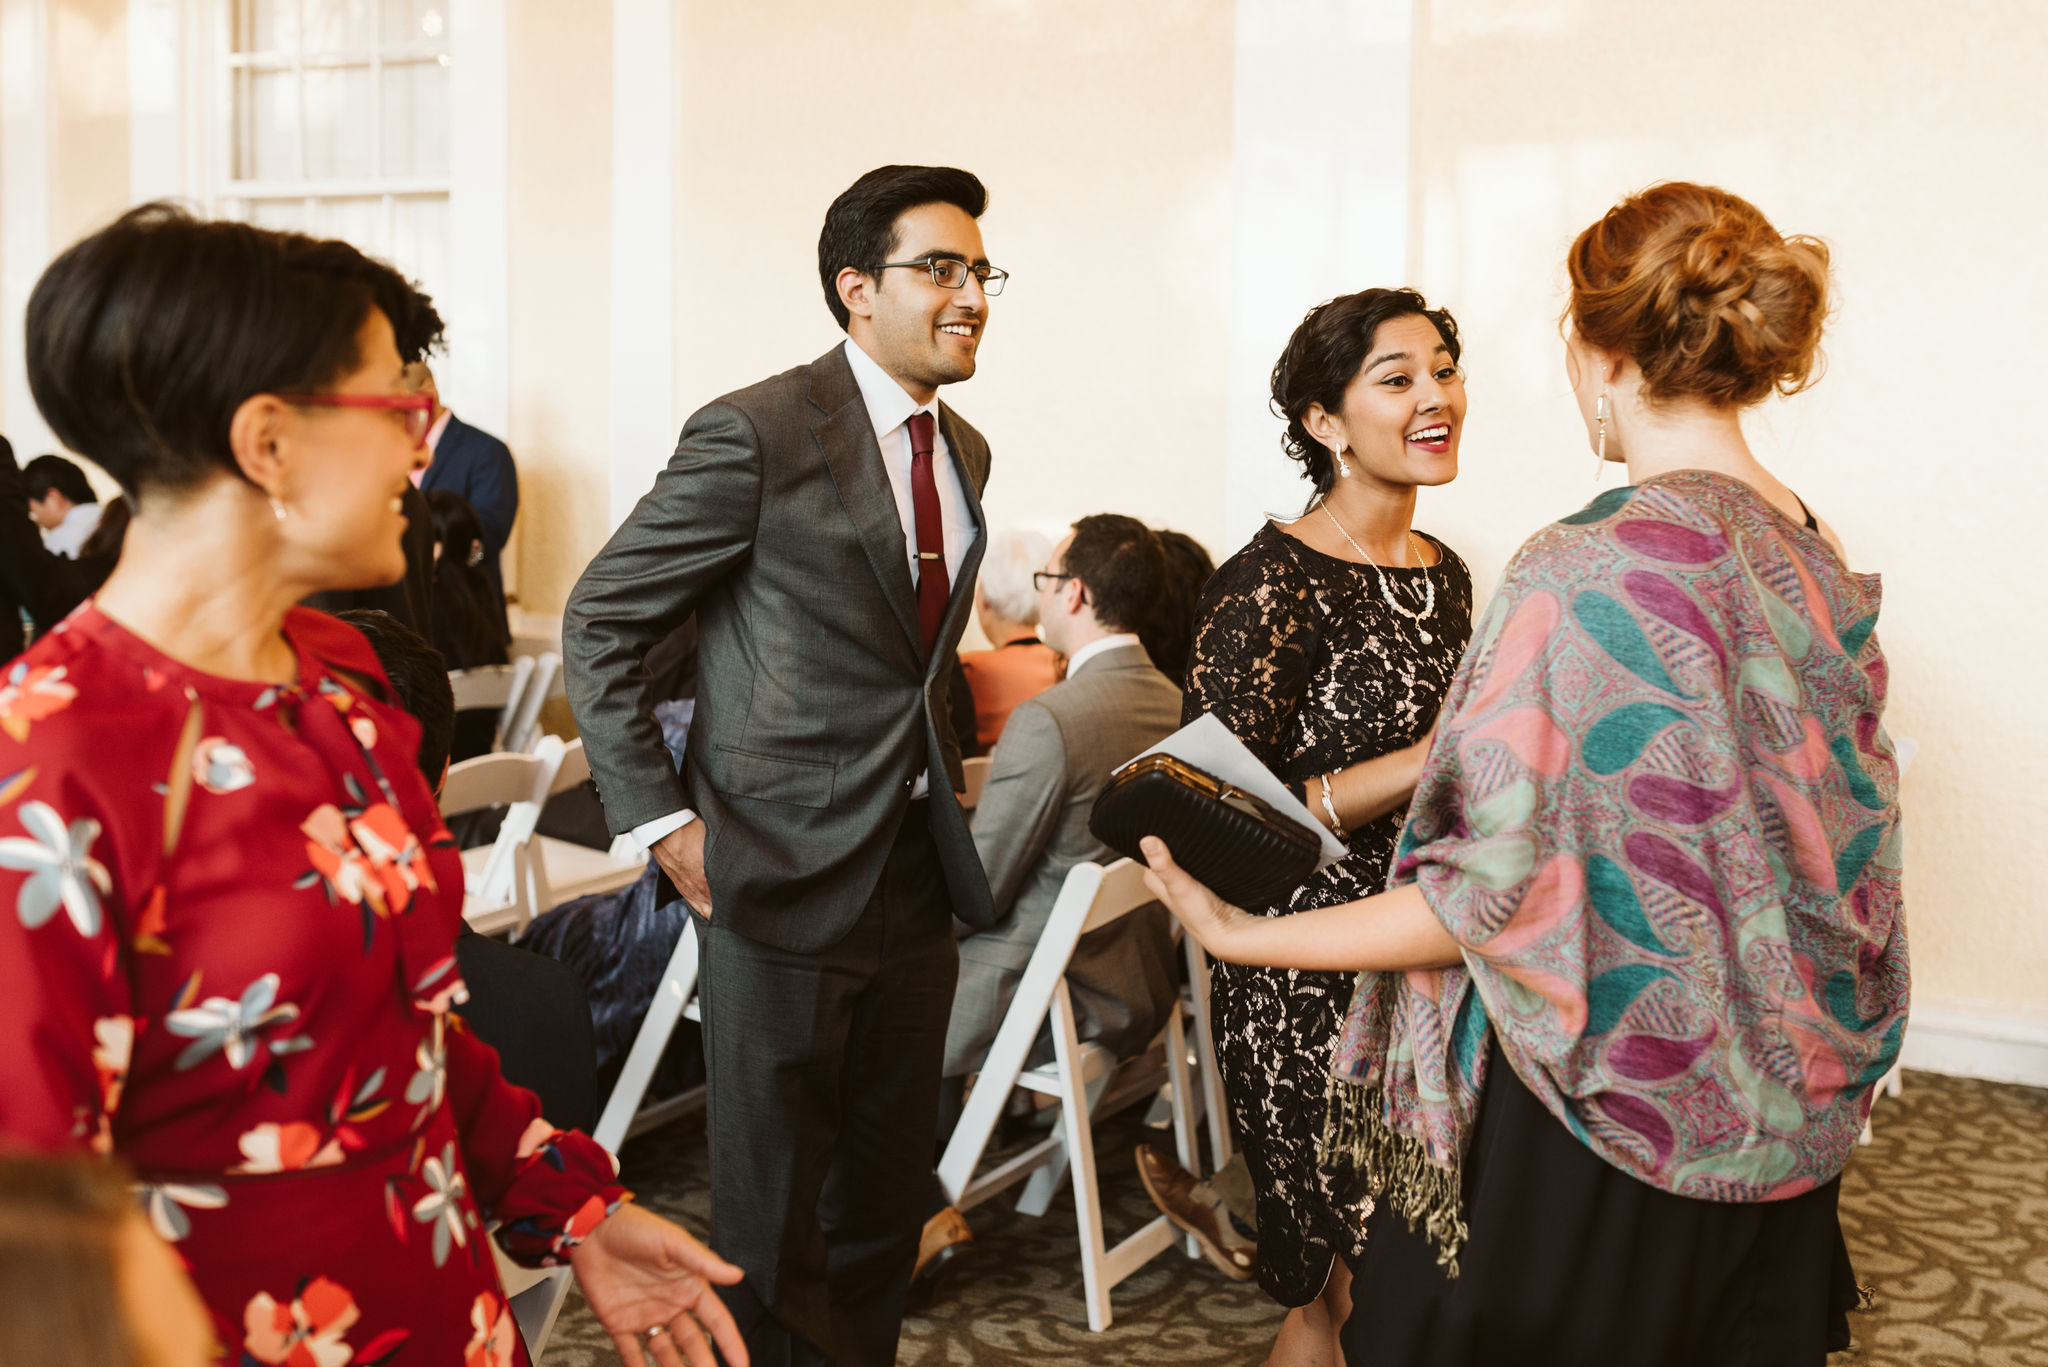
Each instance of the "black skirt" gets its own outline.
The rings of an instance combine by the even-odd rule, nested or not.
[[[1836,1213],[1840,1179],[1788,1200],[1738,1205],[1697,1200],[1663,1192],[1611,1166],[1570,1134],[1516,1077],[1495,1043],[1462,1181],[1469,1233],[1455,1280],[1436,1264],[1436,1249],[1382,1203],[1368,1222],[1363,1255],[1354,1262],[1353,1309],[1341,1335],[1348,1367],[1463,1367],[1467,1364],[1585,1364],[1589,1367],[1822,1367],[1829,1350],[1849,1346],[1846,1314],[1858,1297]]]

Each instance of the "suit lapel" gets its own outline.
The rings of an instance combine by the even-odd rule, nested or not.
[[[979,492],[987,477],[986,460],[977,462],[983,467],[977,470],[970,467],[960,435],[960,422],[942,400],[938,405],[940,428],[976,530],[975,539],[963,556],[959,570],[951,582],[948,609],[941,638],[959,636],[953,625],[956,616],[961,619],[960,630],[964,630],[964,619],[972,604],[973,590],[987,545],[988,531]]]
[[[900,625],[913,648],[922,657],[922,640],[916,613],[915,594],[906,555],[906,540],[869,415],[843,350],[837,346],[812,365],[810,400],[820,413],[812,428],[847,514]]]

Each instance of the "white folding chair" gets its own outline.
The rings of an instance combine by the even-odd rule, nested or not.
[[[963,764],[965,789],[961,799],[963,809],[971,811],[976,808],[992,767],[992,757],[982,756],[965,759]]]
[[[560,676],[561,656],[552,652],[546,652],[534,657],[519,657],[533,660],[532,673],[502,740],[502,748],[507,751],[531,751],[538,743],[540,735],[538,724],[542,705],[551,698],[563,696],[564,690]]]
[[[533,755],[506,753],[479,756],[452,766],[442,789],[440,807],[444,820],[464,813],[503,806],[507,809],[497,839],[490,845],[462,852],[465,877],[464,918],[478,933],[493,934],[520,929],[537,913],[536,884],[529,848],[536,823],[564,749],[560,738],[546,737]]]
[[[610,850],[599,850],[573,842],[536,834],[531,841],[532,873],[535,891],[535,915],[577,898],[631,886],[643,873],[649,856],[632,841],[615,842]],[[549,797],[575,788],[591,776],[583,741],[579,738],[563,747],[561,760],[551,779]]]
[[[616,1154],[627,1139],[704,1107],[706,1089],[702,1084],[643,1108],[642,1100],[678,1021],[687,1015],[696,1018],[695,997],[699,966],[695,927],[685,924],[635,1041],[592,1135],[601,1146]],[[568,1290],[570,1271],[565,1267],[538,1273],[517,1267],[499,1256],[499,1264],[513,1312],[533,1363],[537,1367]]]
[[[492,750],[503,750],[505,737],[517,713],[525,690],[535,668],[533,657],[520,656],[507,665],[487,666],[449,672],[457,712],[490,708],[497,711]]]
[[[1080,1237],[1087,1313],[1090,1330],[1100,1332],[1111,1323],[1110,1291],[1180,1237],[1162,1215],[1113,1247],[1106,1247],[1091,1128],[1092,1116],[1102,1109],[1118,1061],[1102,1047],[1080,1042],[1065,973],[1080,938],[1155,900],[1143,883],[1144,867],[1124,858],[1107,867],[1087,862],[1071,869],[938,1167],[940,1181],[952,1203],[964,1211],[1029,1176],[1033,1179],[1018,1209],[1043,1212],[1061,1176],[1070,1168]],[[975,1172],[1013,1087],[1058,1099],[1061,1113],[1057,1132],[977,1177]],[[1166,1061],[1178,1158],[1184,1167],[1196,1166],[1191,1080],[1183,1020],[1177,1006],[1166,1027]],[[1051,1020],[1056,1060],[1027,1070],[1024,1064],[1043,1024]]]

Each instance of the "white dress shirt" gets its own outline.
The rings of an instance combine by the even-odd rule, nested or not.
[[[77,560],[80,551],[98,525],[103,509],[100,503],[74,504],[57,527],[41,531],[44,546],[53,554]]]
[[[931,414],[934,422],[933,475],[939,501],[949,587],[957,587],[960,567],[979,532],[958,469],[939,424],[936,399],[921,405],[849,336],[843,347],[873,429],[895,502],[913,588],[923,572],[917,554],[909,420],[917,411]],[[695,812],[686,809],[636,826],[631,834],[645,848],[694,819]],[[912,791],[913,799],[929,795],[929,770],[918,775]]]
[[[1141,645],[1140,637],[1132,633],[1116,633],[1098,639],[1076,650],[1068,660],[1065,677],[1073,678],[1089,660],[1108,651],[1128,645]]]

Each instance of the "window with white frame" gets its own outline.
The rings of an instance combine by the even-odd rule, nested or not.
[[[450,49],[445,0],[223,0],[221,18],[224,137],[214,198],[219,212],[270,227],[344,239],[415,277],[429,294],[440,296],[450,276]]]

